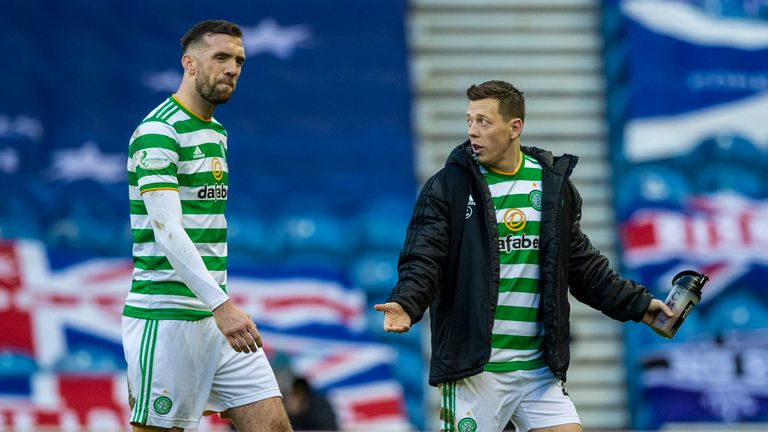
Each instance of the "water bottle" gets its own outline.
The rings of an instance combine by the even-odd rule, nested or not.
[[[701,290],[704,285],[709,279],[706,275],[690,270],[686,270],[675,275],[672,281],[673,287],[664,303],[673,311],[673,317],[668,317],[661,310],[652,323],[651,328],[658,334],[665,338],[670,339],[674,336],[695,305],[701,300]]]

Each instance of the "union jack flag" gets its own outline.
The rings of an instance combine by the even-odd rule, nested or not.
[[[63,264],[55,270],[51,268],[48,251],[38,242],[0,242],[0,430],[30,430],[47,427],[69,430],[118,430],[127,428],[129,415],[121,340],[121,310],[131,279],[132,263],[122,259],[92,259]],[[234,274],[229,277],[228,289],[234,301],[245,308],[256,320],[263,337],[267,354],[279,352],[288,355],[293,372],[306,378],[319,391],[326,394],[335,409],[341,429],[367,430],[384,427],[397,430],[411,429],[406,416],[402,384],[393,378],[391,367],[397,354],[390,347],[372,341],[364,332],[364,294],[337,281],[306,276],[253,278]],[[224,423],[215,416],[204,418],[199,429],[205,430]]]

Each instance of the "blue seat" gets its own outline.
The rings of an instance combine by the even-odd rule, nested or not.
[[[365,249],[377,249],[398,250],[402,248],[413,209],[413,201],[401,199],[379,199],[370,204],[361,214],[361,222],[363,233],[363,241]]]
[[[286,249],[291,252],[315,252],[339,255],[346,255],[355,247],[359,237],[356,232],[356,225],[345,223],[340,219],[328,213],[305,212],[307,213],[299,213],[287,214],[277,220],[276,228]]]
[[[92,347],[83,346],[74,349],[68,352],[54,364],[54,369],[58,372],[65,373],[84,374],[114,373],[125,369],[124,365],[110,353]]]
[[[0,238],[11,239],[23,238],[26,239],[40,239],[42,236],[42,226],[32,217],[28,218],[12,216],[2,216],[0,219]]]
[[[424,366],[425,360],[420,349],[414,349],[402,348],[397,350],[396,369],[394,372],[396,377],[404,386],[406,393],[420,393],[424,386],[425,379],[424,372]]]
[[[74,248],[81,251],[104,256],[114,256],[118,255],[127,256],[132,252],[128,242],[129,238],[128,224],[115,220],[104,220],[100,218],[94,218],[88,217],[82,218],[78,217],[73,219],[77,227],[77,236],[73,245]]]
[[[397,348],[397,358],[395,362],[394,375],[397,380],[402,384],[405,398],[407,411],[410,419],[416,423],[423,422],[423,414],[424,410],[422,405],[424,396],[424,383],[427,379],[425,372],[425,360],[419,347],[407,348]]]
[[[661,208],[678,208],[690,192],[689,180],[679,172],[667,166],[659,165],[647,165],[635,168],[624,174],[619,175],[617,181],[618,187],[615,193],[618,213],[621,219],[625,218],[635,209],[644,207]]]
[[[20,190],[19,202],[15,204],[15,208],[11,212],[11,214],[22,215],[26,218],[33,218],[39,222],[41,226],[45,226],[52,221],[65,215],[67,210],[65,203],[69,200],[68,195],[61,193],[59,189],[40,177],[34,176],[27,176],[22,180],[23,184],[19,185],[17,190]]]
[[[283,247],[282,238],[274,232],[267,221],[262,218],[247,214],[239,213],[234,213],[227,217],[227,231],[228,255],[235,258],[268,259],[273,257],[280,253]]]
[[[373,302],[369,302],[365,309],[366,325],[366,332],[376,340],[390,346],[396,347],[398,350],[405,349],[420,350],[422,343],[421,329],[417,326],[411,328],[407,333],[397,333],[387,332],[383,330],[384,313],[373,310]]]
[[[132,237],[127,221],[105,219],[79,215],[74,217],[58,219],[49,225],[43,236],[46,243],[52,247],[62,249],[69,249],[89,255],[112,256],[129,256],[131,252]]]
[[[14,377],[31,375],[33,373],[37,371],[38,367],[34,359],[27,355],[13,351],[7,350],[2,350],[0,353],[0,377]]]
[[[285,254],[280,257],[280,263],[279,268],[285,275],[297,275],[330,278],[334,280],[342,280],[344,276],[345,260],[341,255],[324,252],[294,252]]]
[[[759,174],[751,169],[747,166],[734,164],[722,163],[713,163],[701,167],[696,180],[696,189],[700,193],[731,192],[753,198],[759,198],[765,196],[766,190]]]
[[[53,221],[47,226],[43,236],[45,243],[50,247],[58,249],[67,248],[72,248],[78,237],[78,226],[71,220],[67,218],[60,218]]]
[[[26,116],[15,116],[8,119],[9,123],[8,128],[17,130],[6,132],[7,135],[0,136],[0,150],[2,157],[0,168],[0,175],[7,176],[10,182],[18,182],[27,177],[35,178],[45,175],[44,171],[47,167],[47,149],[43,140],[43,127],[39,120]]]
[[[377,302],[385,300],[397,282],[398,278],[397,266],[398,258],[397,252],[390,253],[368,253],[360,256],[352,262],[349,272],[349,279],[353,286],[363,289],[366,293],[370,301]]]
[[[706,163],[714,161],[723,162],[736,162],[751,165],[764,159],[765,157],[765,152],[757,147],[750,141],[740,136],[731,134],[724,134],[702,141],[695,149],[693,153],[693,159],[699,163]]]
[[[76,182],[51,185],[50,187],[62,195],[70,198],[61,202],[62,208],[57,209],[57,213],[50,213],[51,220],[47,224],[44,236],[46,242],[51,246],[63,248],[73,248],[77,251],[108,256],[129,256],[132,239],[129,224],[129,214],[127,194],[119,194],[110,186],[88,180],[81,180]]]
[[[407,415],[409,420],[417,430],[427,430],[426,423],[426,413],[432,409],[432,406],[425,407],[425,401],[423,395],[423,390],[417,394],[413,394],[406,391],[405,394],[405,403]]]
[[[38,239],[41,237],[45,222],[44,216],[41,213],[37,204],[27,192],[25,187],[13,181],[4,183],[8,188],[14,192],[0,200],[0,236],[7,238],[25,238]],[[0,180],[4,180],[5,176],[1,176]]]
[[[752,294],[744,291],[728,292],[717,298],[707,314],[708,326],[710,330],[713,334],[720,334],[732,330],[741,330],[768,329],[768,307]]]

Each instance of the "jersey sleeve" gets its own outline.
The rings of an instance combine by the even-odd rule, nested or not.
[[[138,126],[132,137],[129,147],[129,155],[128,170],[132,185],[138,188],[139,194],[152,190],[178,190],[177,169],[179,160],[180,148],[176,136],[175,130],[169,124],[158,122],[146,122]]]
[[[207,268],[199,252],[182,225],[182,213],[180,197],[177,192],[166,190],[158,190],[144,195],[144,200],[154,235],[155,240],[167,258],[173,268],[186,285],[206,306],[211,311],[230,298],[215,280]]]

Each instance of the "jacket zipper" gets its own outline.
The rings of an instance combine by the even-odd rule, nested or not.
[[[494,258],[494,242],[493,231],[498,229],[494,224],[489,225],[491,214],[486,214],[485,223],[487,227],[487,232],[489,240],[489,252],[491,257]],[[489,301],[490,308],[489,323],[489,343],[492,352],[493,327],[495,319],[495,311],[497,307],[498,297],[497,297],[496,301]],[[490,201],[492,204],[492,199],[490,195],[490,190],[486,191],[486,186],[484,180],[481,188],[485,205],[486,212],[488,212],[488,199],[491,198]],[[495,272],[492,272],[489,282],[489,298],[492,300],[494,296],[494,280]],[[491,260],[493,266],[498,265],[499,259],[497,255],[496,258]],[[495,208],[494,206],[493,218],[495,222]],[[498,291],[498,287],[496,287],[495,291]]]
[[[482,194],[484,208],[486,212],[484,224],[486,225],[486,230],[489,240],[489,252],[491,257],[494,258],[494,243],[493,230],[498,228],[494,225],[489,225],[490,216],[488,206],[490,195],[490,190],[486,191],[487,186],[484,180],[479,177],[477,172],[472,171],[473,176],[480,187],[479,188]],[[489,321],[489,347],[492,343],[492,336],[495,312],[498,301],[498,297],[496,301],[489,301],[490,310]],[[494,296],[494,284],[493,279],[495,272],[492,272],[491,276],[489,279],[489,300],[492,300]],[[493,266],[498,265],[499,260],[498,255],[495,260],[491,260]],[[495,219],[495,209],[494,211],[494,221]],[[471,184],[470,186],[470,195],[471,193]],[[495,291],[499,291],[497,287]],[[492,205],[492,199],[490,201]]]

